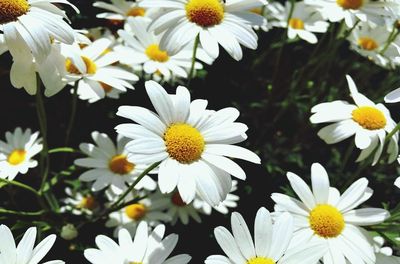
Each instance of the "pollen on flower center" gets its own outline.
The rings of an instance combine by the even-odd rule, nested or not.
[[[8,156],[7,160],[9,164],[14,165],[18,165],[25,161],[26,155],[26,151],[22,149],[18,149],[13,151],[8,155]]]
[[[169,56],[167,52],[168,51],[161,50],[157,44],[151,44],[146,48],[145,52],[149,59],[159,62],[165,62],[169,60]]]
[[[186,15],[189,21],[194,23],[202,27],[209,27],[220,24],[224,17],[224,8],[220,0],[189,0],[185,7],[186,11]]]
[[[352,119],[365,129],[371,130],[375,130],[384,128],[386,125],[386,119],[384,115],[381,111],[376,108],[368,106],[362,106],[352,111]]]
[[[103,82],[100,82],[100,84],[105,93],[107,94],[111,92],[113,88],[111,88],[113,87]]]
[[[355,10],[360,8],[363,4],[363,0],[336,0],[337,4],[344,9],[351,9]]]
[[[339,210],[332,206],[327,204],[320,204],[315,207],[310,213],[309,218],[309,223],[311,228],[315,233],[321,237],[327,238],[331,238],[336,237],[341,234],[345,226],[344,218],[342,214]]]
[[[27,0],[1,0],[0,3],[0,24],[5,24],[10,22],[15,21],[21,16],[25,14],[29,11],[30,6]]]
[[[253,258],[247,261],[247,264],[275,264],[275,263],[272,259],[268,258],[260,257],[256,257],[254,258]]]
[[[113,156],[109,162],[109,169],[113,172],[117,174],[123,175],[131,172],[134,170],[135,166],[134,164],[128,161],[126,155],[120,154],[120,155]]]
[[[89,74],[95,74],[97,70],[97,66],[90,58],[83,56],[81,57],[84,62],[86,66],[86,73]],[[67,72],[71,73],[72,74],[82,74],[79,70],[73,63],[71,59],[67,59],[65,64]]]
[[[166,132],[164,134],[164,139],[167,151],[170,156],[179,162],[182,163],[188,164],[198,160],[203,152],[205,146],[205,142],[203,137],[199,131],[195,128],[187,124],[180,123],[176,123],[167,128]]]
[[[126,207],[125,208],[125,212],[128,217],[133,220],[138,221],[142,219],[146,214],[148,210],[147,207],[142,204],[138,203],[136,204],[132,204]]]
[[[358,46],[363,49],[365,50],[372,51],[378,48],[378,44],[377,43],[374,39],[367,37],[360,37],[358,40]]]
[[[291,18],[289,21],[289,26],[294,29],[304,29],[304,21],[298,18]]]
[[[137,17],[143,17],[145,14],[146,10],[144,8],[138,7],[134,7],[130,9],[126,12],[126,16]]]
[[[176,192],[172,195],[171,199],[172,203],[178,207],[185,207],[187,205],[182,199],[179,193],[180,192]]]
[[[76,206],[77,208],[93,210],[94,209],[97,207],[97,203],[94,197],[90,195],[89,196],[83,197],[83,198],[80,203]]]

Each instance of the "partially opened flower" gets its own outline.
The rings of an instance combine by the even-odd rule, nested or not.
[[[376,255],[376,264],[400,264],[400,257],[394,256],[393,253],[393,249],[387,246],[384,246],[385,242],[383,238],[379,236],[375,236],[372,240],[374,248]]]
[[[0,225],[0,263],[15,264],[38,264],[45,256],[48,253],[55,242],[56,238],[56,235],[50,235],[43,239],[39,244],[34,247],[35,242],[37,233],[36,227],[32,227],[27,230],[23,236],[17,247],[16,247],[13,235],[8,227],[4,225]],[[58,260],[53,260],[42,263],[43,264],[64,264],[64,261]]]
[[[328,144],[334,144],[355,135],[355,143],[356,147],[362,150],[357,161],[363,160],[373,154],[372,164],[375,165],[378,161],[382,153],[385,142],[385,136],[395,128],[396,124],[392,118],[388,109],[382,104],[376,104],[365,96],[359,93],[355,84],[351,77],[346,75],[351,95],[356,104],[350,104],[345,101],[336,101],[318,104],[310,110],[313,114],[310,118],[311,123],[325,123],[329,122],[334,123],[323,128],[318,132],[318,136]],[[393,162],[396,158],[398,153],[398,140],[399,134],[397,131],[390,139],[387,151],[389,155],[388,159],[389,163]]]
[[[314,163],[311,168],[312,191],[300,177],[293,173],[288,172],[287,177],[294,191],[301,200],[290,197],[284,194],[274,193],[271,196],[276,204],[276,214],[289,212],[294,218],[295,231],[290,248],[293,248],[310,243],[318,243],[324,247],[320,252],[320,256],[324,263],[332,263],[334,264],[345,263],[345,259],[352,264],[360,264],[364,263],[371,264],[375,263],[375,255],[372,246],[364,235],[361,226],[367,226],[381,223],[389,217],[389,212],[383,209],[377,208],[369,208],[355,209],[370,198],[374,192],[368,186],[368,179],[362,178],[353,183],[341,196],[336,188],[330,187],[329,179],[326,171],[320,164]]]
[[[166,31],[163,36],[162,43],[166,43],[167,48],[178,50],[194,39],[199,34],[200,38],[200,42],[205,51],[213,58],[219,57],[219,44],[236,60],[242,59],[242,51],[240,44],[252,49],[257,49],[257,34],[253,31],[252,26],[263,26],[266,22],[263,17],[250,11],[252,9],[265,5],[267,1],[261,0],[243,0],[241,1],[229,0],[224,1],[220,0],[142,0],[140,6],[148,7],[156,7],[165,8],[165,12],[153,21],[150,30],[156,29],[156,34]]]
[[[206,264],[231,264],[235,263],[252,264],[273,264],[277,263],[288,264],[303,264],[316,263],[319,257],[321,246],[309,247],[299,247],[294,251],[289,252],[287,250],[293,234],[293,217],[287,213],[282,215],[275,220],[273,225],[270,214],[266,209],[262,207],[258,211],[255,219],[254,228],[254,243],[248,227],[242,216],[238,213],[234,212],[231,217],[232,234],[224,227],[220,226],[214,229],[214,234],[216,239],[221,248],[227,256],[219,255],[211,255],[205,261]]]
[[[6,132],[5,136],[6,138],[6,142],[0,140],[0,178],[7,178],[12,181],[19,173],[26,174],[28,170],[37,166],[38,162],[32,158],[40,152],[44,148],[39,137],[39,131],[32,134],[30,129],[26,129],[24,132],[19,126],[14,131],[14,133]]]
[[[90,248],[85,250],[84,253],[85,258],[93,264],[107,264],[111,263],[120,264],[124,264],[128,263],[135,264],[185,264],[189,262],[191,258],[188,254],[183,254],[168,258],[178,242],[178,235],[172,234],[164,238],[165,226],[161,225],[156,226],[153,231],[149,234],[148,226],[145,222],[141,222],[135,235],[133,240],[129,232],[125,229],[121,229],[118,233],[118,244],[113,240],[103,235],[98,235],[96,238],[96,244],[99,249]]]
[[[72,189],[68,187],[66,188],[65,189],[65,193],[69,196],[61,201],[65,204],[65,205],[60,208],[60,212],[70,212],[75,215],[80,215],[84,214],[87,215],[91,215],[96,211],[99,209],[99,204],[95,197],[91,194],[89,193],[85,194],[78,192],[72,190]]]
[[[190,101],[190,93],[185,87],[179,86],[175,95],[169,95],[160,85],[153,81],[147,81],[146,90],[155,109],[157,114],[143,107],[131,106],[120,106],[117,115],[133,120],[138,124],[123,124],[116,127],[117,132],[133,140],[127,144],[128,160],[136,160],[140,162],[153,163],[160,162],[158,178],[158,183],[162,193],[171,193],[176,187],[185,203],[190,203],[197,193],[207,202],[213,206],[217,205],[225,199],[232,187],[231,175],[243,180],[246,176],[244,171],[237,164],[227,157],[239,158],[260,164],[260,158],[254,153],[242,147],[233,145],[246,139],[247,126],[242,123],[235,122],[239,115],[239,111],[234,108],[226,108],[215,112],[206,110],[207,101],[201,100]]]
[[[143,171],[148,167],[147,164],[140,164],[128,161],[125,146],[129,140],[120,136],[117,139],[117,146],[113,142],[106,134],[95,131],[92,133],[92,137],[96,145],[88,143],[83,143],[79,146],[82,152],[90,157],[77,159],[74,164],[91,169],[81,175],[79,179],[82,181],[93,182],[92,191],[98,191],[108,187],[116,194],[120,194],[127,189],[129,184],[132,184]],[[142,189],[153,190],[157,187],[156,183],[148,176],[144,176],[141,180],[134,188],[138,190]]]

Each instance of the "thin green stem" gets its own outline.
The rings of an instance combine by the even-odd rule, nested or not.
[[[72,101],[71,108],[71,113],[66,132],[65,144],[63,145],[68,146],[70,139],[70,138],[75,121],[77,109],[78,95],[78,82],[76,82],[73,89]]]
[[[17,211],[9,210],[1,208],[0,209],[0,214],[7,214],[23,216],[37,216],[41,215],[46,212],[43,210],[35,212],[31,212]]]
[[[19,187],[26,190],[31,192],[38,196],[40,195],[35,189],[29,186],[17,181],[15,181],[4,179],[0,179],[0,182],[2,182]]]
[[[36,105],[38,118],[39,122],[40,130],[43,140],[43,150],[41,151],[40,166],[40,174],[42,178],[41,184],[40,186],[39,193],[41,196],[43,189],[48,177],[50,163],[48,150],[47,133],[47,118],[44,103],[42,91],[42,84],[39,76],[37,76],[37,82]]]
[[[50,154],[61,153],[79,153],[80,151],[73,148],[65,147],[62,147],[58,148],[51,149],[47,152]]]
[[[389,142],[389,141],[395,133],[397,133],[400,129],[400,121],[395,127],[385,138],[385,143]]]
[[[187,88],[191,87],[190,86],[191,81],[193,77],[195,68],[196,56],[199,43],[199,34],[198,34],[195,39],[193,48],[192,61],[192,62],[188,78],[187,83]]]

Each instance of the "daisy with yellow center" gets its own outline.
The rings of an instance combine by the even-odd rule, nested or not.
[[[171,258],[168,258],[178,242],[178,235],[174,234],[171,234],[164,238],[165,230],[165,225],[157,225],[149,234],[149,227],[146,222],[141,222],[138,227],[137,231],[134,235],[134,239],[132,239],[132,235],[125,229],[121,229],[118,233],[118,245],[115,241],[108,237],[103,235],[98,235],[96,238],[96,244],[98,245],[99,249],[90,248],[85,250],[84,253],[85,258],[92,264],[103,264],[107,263],[122,264],[162,264],[166,263],[171,264],[187,264],[191,259],[190,255],[184,254],[177,255]]]
[[[277,22],[272,22],[275,26],[287,28],[288,36],[289,39],[294,39],[298,37],[312,44],[317,43],[318,39],[314,33],[325,33],[329,27],[329,23],[323,20],[320,14],[313,9],[308,6],[303,2],[298,2],[294,3],[293,11],[291,2],[286,2],[284,13],[285,14],[277,17],[281,21]],[[290,14],[291,16],[289,20]]]
[[[316,263],[320,257],[318,250],[322,250],[321,246],[312,243],[306,246],[301,246],[294,250],[287,250],[293,234],[293,218],[289,213],[285,213],[276,218],[273,225],[270,213],[263,207],[258,210],[255,220],[254,227],[254,243],[248,227],[242,216],[238,213],[234,212],[231,217],[232,234],[224,227],[220,226],[214,229],[214,234],[217,241],[226,256],[220,255],[211,255],[205,260],[205,264],[228,264],[232,263],[255,264],[274,264],[278,263],[293,264],[303,264]]]
[[[187,45],[184,49],[177,51],[174,49],[167,48],[161,41],[162,35],[157,35],[152,31],[149,30],[150,21],[140,18],[129,18],[125,26],[125,30],[119,30],[118,33],[121,38],[124,42],[124,45],[117,46],[115,49],[121,56],[121,63],[129,65],[133,68],[142,67],[145,72],[154,76],[161,75],[167,81],[173,76],[183,78],[187,78],[191,65],[191,57],[193,45]],[[201,69],[202,65],[197,61],[195,64],[195,69]],[[201,59],[205,56],[201,56],[203,51],[201,49],[197,57]],[[211,61],[202,59],[207,63],[211,63]]]
[[[318,136],[328,144],[334,144],[355,135],[355,143],[356,147],[362,150],[357,160],[358,161],[364,160],[373,154],[372,165],[375,165],[382,153],[386,135],[392,131],[397,124],[392,120],[389,110],[382,104],[376,104],[360,93],[358,91],[354,82],[351,77],[346,75],[351,95],[356,105],[350,104],[344,101],[337,101],[319,104],[313,107],[311,111],[313,114],[310,118],[311,123],[325,123],[330,122],[334,123],[323,128],[318,132]],[[388,162],[390,163],[394,161],[398,154],[398,145],[397,145],[399,133],[397,131],[390,139],[387,151],[389,155]]]
[[[188,224],[190,219],[194,219],[197,223],[201,223],[201,218],[199,213],[201,213],[201,210],[194,208],[194,202],[188,204],[183,201],[178,191],[176,191],[169,194],[164,194],[165,199],[169,201],[168,205],[167,206],[168,210],[166,211],[169,216],[170,214],[171,220],[171,225],[175,225],[178,221],[185,225],[187,225]]]
[[[32,134],[30,129],[26,129],[24,132],[21,128],[17,127],[12,134],[10,131],[5,133],[6,141],[0,141],[0,178],[11,180],[13,180],[19,173],[23,174],[27,174],[28,170],[37,166],[38,162],[32,159],[37,154],[42,150],[43,146],[39,137],[39,132],[34,133]]]
[[[305,0],[305,3],[316,8],[324,18],[329,20],[331,22],[336,22],[344,20],[345,24],[350,28],[354,26],[357,21],[367,22],[372,22],[375,24],[384,25],[386,19],[393,19],[397,16],[394,10],[399,7],[399,4],[395,2],[391,2],[380,0],[376,1],[366,0]]]
[[[327,263],[346,263],[345,259],[352,264],[364,263],[369,264],[375,263],[375,255],[367,237],[364,236],[361,226],[365,226],[379,224],[389,217],[389,212],[383,209],[377,208],[369,208],[355,209],[370,198],[373,192],[368,186],[368,179],[362,178],[353,183],[341,196],[336,188],[330,187],[328,174],[320,164],[314,163],[311,168],[311,173],[312,191],[300,177],[291,172],[287,173],[287,177],[294,191],[300,199],[300,200],[278,193],[273,193],[272,198],[276,204],[275,209],[277,215],[288,212],[294,216],[294,222],[295,230],[292,241],[289,248],[294,249],[310,243],[316,243],[323,247],[320,251],[320,259]]]
[[[67,198],[63,199],[62,201],[65,205],[60,208],[60,212],[70,212],[75,215],[81,215],[83,214],[87,215],[91,215],[99,209],[99,204],[96,198],[91,194],[83,194],[79,192],[77,192],[68,187],[64,189],[66,194],[67,194]]]
[[[243,159],[255,163],[260,163],[259,157],[251,151],[233,144],[244,141],[246,137],[247,125],[235,121],[240,113],[234,108],[226,108],[215,112],[206,109],[207,101],[201,100],[190,101],[190,93],[185,87],[179,86],[175,94],[171,95],[166,92],[163,87],[153,81],[147,81],[144,85],[157,114],[143,107],[131,106],[120,106],[117,115],[133,120],[138,124],[123,124],[116,127],[118,133],[133,140],[127,146],[130,157],[135,160],[151,163],[160,162],[158,177],[158,183],[162,193],[172,193],[176,186],[182,199],[187,204],[193,201],[196,193],[209,204],[213,206],[217,205],[225,199],[232,186],[231,175],[243,180],[246,176],[244,171],[233,161],[227,157]]]
[[[65,58],[65,70],[66,74],[65,79],[72,85],[78,81],[78,94],[80,99],[87,100],[91,103],[95,102],[106,97],[115,98],[119,98],[119,94],[127,91],[127,89],[135,89],[131,83],[139,80],[138,76],[119,67],[114,65],[119,61],[119,55],[109,49],[113,41],[108,38],[101,38],[82,48],[76,43],[72,46],[68,46],[64,45],[62,52]]]
[[[122,22],[131,17],[135,18],[142,17],[150,20],[156,15],[159,10],[158,8],[151,8],[149,9],[138,6],[140,0],[138,1],[115,0],[111,0],[111,3],[100,1],[94,3],[93,6],[102,9],[107,10],[107,12],[97,14],[97,17],[100,18],[107,19],[113,21],[120,21]]]
[[[240,44],[248,48],[253,49],[257,49],[257,36],[251,27],[256,26],[265,26],[266,21],[262,16],[251,11],[252,9],[261,7],[267,3],[263,0],[247,0],[235,1],[229,0],[225,1],[219,0],[143,0],[139,5],[145,7],[154,7],[165,8],[165,12],[153,21],[149,30],[155,30],[156,34],[165,32],[162,39],[165,44],[167,49],[174,49],[176,50],[185,46],[199,35],[201,45],[210,57],[215,58],[219,57],[219,44],[236,60],[242,59],[242,51]]]
[[[158,192],[147,194],[147,198],[141,200],[136,203],[130,204],[120,210],[110,213],[108,221],[106,222],[106,226],[110,228],[114,228],[114,236],[117,237],[119,231],[123,228],[129,231],[133,235],[136,231],[140,222],[146,222],[149,226],[153,227],[161,223],[166,223],[172,220],[172,216],[165,212],[170,202],[165,196]],[[118,195],[112,194],[113,195],[108,194],[109,201],[115,201],[118,197]],[[127,202],[133,199],[133,195],[129,194],[124,201]],[[138,195],[144,195],[148,192],[140,191],[139,190]]]
[[[113,142],[107,135],[96,131],[92,133],[92,137],[96,145],[88,143],[82,143],[80,146],[81,151],[89,157],[75,160],[75,164],[90,169],[80,176],[80,180],[88,182],[93,182],[92,191],[98,191],[108,187],[116,194],[120,194],[127,189],[127,185],[132,183],[148,165],[141,163],[136,163],[129,160],[125,149],[128,139],[122,137],[118,137],[116,146]],[[156,188],[156,184],[149,176],[145,176],[135,187],[137,190],[144,188],[148,190],[153,190]]]

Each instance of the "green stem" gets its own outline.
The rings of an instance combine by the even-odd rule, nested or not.
[[[4,182],[8,184],[16,186],[29,191],[33,193],[38,196],[40,195],[35,189],[29,186],[17,181],[15,181],[4,179],[0,179],[0,182]]]
[[[71,113],[66,132],[65,144],[63,145],[68,146],[70,139],[71,134],[75,121],[76,113],[77,109],[78,93],[77,94],[78,88],[78,82],[76,82],[73,89],[72,103],[71,106]]]
[[[400,130],[400,121],[395,127],[385,138],[385,145],[392,137],[392,136]]]
[[[379,53],[379,54],[383,55],[389,47],[390,45],[396,38],[400,32],[395,28],[397,27],[393,27],[393,28],[388,38],[384,47]]]
[[[47,133],[47,120],[44,103],[42,92],[42,84],[39,76],[37,76],[37,82],[36,105],[38,118],[39,122],[40,130],[43,140],[43,150],[41,151],[40,166],[40,174],[42,178],[41,185],[40,184],[39,194],[41,195],[49,173],[49,169],[50,163],[48,150]]]
[[[0,214],[7,214],[23,216],[37,216],[41,215],[46,212],[43,210],[35,212],[31,212],[17,211],[9,210],[1,208],[0,209]]]
[[[59,147],[61,148],[50,149],[48,152],[49,154],[60,153],[78,153],[81,151],[72,148],[66,147]]]
[[[190,86],[191,81],[193,77],[195,68],[196,56],[199,43],[199,34],[198,34],[195,39],[193,48],[192,61],[192,62],[188,78],[187,83],[187,88],[191,87]]]

